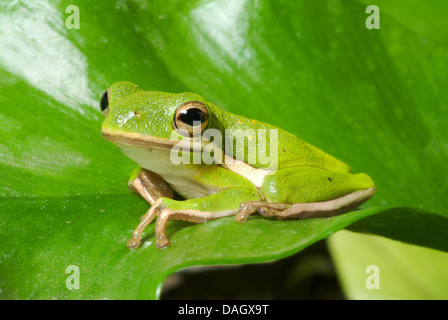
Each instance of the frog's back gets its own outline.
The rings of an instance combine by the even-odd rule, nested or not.
[[[237,132],[245,132],[246,139],[244,155],[244,160],[241,155],[238,158],[238,153],[235,149],[237,144],[233,145],[234,149],[232,151],[236,158],[250,164],[248,152],[248,145],[250,137],[255,138],[257,143],[257,160],[254,166],[260,168],[272,169],[285,168],[299,166],[309,166],[332,170],[333,171],[350,172],[351,170],[349,166],[341,161],[323,151],[300,139],[293,134],[273,125],[244,117],[239,115],[228,113],[222,114],[218,112],[212,114],[216,117],[215,126],[220,127],[222,133],[226,129],[226,135],[230,135],[230,139],[236,139],[241,138]],[[277,145],[277,161],[271,161],[266,164],[259,160],[261,151],[266,149],[265,156],[273,158],[270,154],[271,150],[275,152],[275,142]],[[266,131],[261,131],[262,137],[264,132],[266,139],[259,139],[260,129]],[[225,153],[229,154],[228,149]],[[256,136],[252,137],[254,132]]]
[[[296,166],[309,166],[332,170],[333,171],[348,172],[352,171],[348,165],[316,147],[300,139],[292,133],[279,129],[278,134],[279,147],[278,151],[279,167],[286,168]]]

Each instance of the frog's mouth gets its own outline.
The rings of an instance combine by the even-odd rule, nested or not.
[[[211,142],[201,140],[200,138],[184,138],[180,140],[175,140],[148,136],[138,133],[131,133],[122,131],[112,130],[106,128],[102,128],[101,131],[103,138],[112,142],[131,146],[142,147],[146,147],[151,149],[170,150],[174,148],[178,148],[185,151],[196,152],[202,152],[205,146]]]

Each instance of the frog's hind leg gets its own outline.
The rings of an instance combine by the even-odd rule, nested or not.
[[[372,197],[376,190],[375,184],[370,177],[363,173],[355,174],[347,172],[336,172],[318,168],[317,167],[293,167],[277,170],[274,174],[266,175],[261,190],[263,197],[266,201],[242,203],[236,221],[244,221],[248,215],[258,210],[262,215],[273,216],[280,220],[287,219],[296,219],[334,216],[354,209]]]
[[[249,216],[257,211],[263,216],[267,217],[272,216],[276,216],[280,212],[288,208],[288,204],[278,203],[273,203],[265,201],[250,201],[246,202],[241,202],[238,213],[236,216],[236,222],[245,222]]]
[[[369,199],[375,192],[375,188],[370,188],[364,190],[353,192],[343,196],[333,199],[327,201],[291,204],[277,203],[272,203],[265,201],[253,201],[241,203],[239,211],[236,217],[236,222],[245,222],[249,215],[257,211],[264,216],[271,216],[275,217],[279,220],[315,218],[322,217],[329,217],[341,214],[353,210]]]
[[[275,216],[278,220],[314,218],[323,217],[330,217],[351,211],[358,207],[372,197],[376,190],[377,189],[373,187],[371,188],[354,192],[348,194],[334,199],[320,202],[302,203],[297,203],[282,211],[276,213]]]
[[[158,198],[162,197],[173,198],[173,192],[172,190],[159,175],[149,170],[138,167],[133,173],[129,181],[128,187],[132,192],[140,194],[146,201],[152,205],[155,203]]]

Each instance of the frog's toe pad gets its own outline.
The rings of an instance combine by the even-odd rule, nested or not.
[[[141,243],[140,239],[138,238],[133,237],[129,239],[127,243],[127,247],[131,250],[133,250],[139,247]]]
[[[165,237],[159,237],[156,241],[155,246],[160,249],[163,249],[170,245],[170,241]]]

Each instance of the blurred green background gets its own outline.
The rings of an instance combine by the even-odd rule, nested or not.
[[[388,0],[371,2],[334,0],[326,1],[212,0],[20,1],[0,0],[0,299],[153,299],[157,298],[374,299],[448,299],[447,220],[448,100],[448,23],[445,18],[448,7],[447,1]],[[174,245],[162,251],[153,247],[153,225],[146,230],[143,248],[130,252],[124,245],[147,206],[144,201],[127,190],[127,179],[135,166],[100,135],[102,116],[99,110],[99,97],[114,81],[129,80],[148,90],[196,92],[226,110],[280,126],[351,165],[355,172],[367,172],[376,181],[379,193],[359,210],[334,218],[297,221],[273,221],[255,216],[242,226],[229,217],[201,225],[177,221],[170,223],[168,234]],[[365,25],[367,4],[380,8],[380,29],[368,30]],[[380,289],[367,289],[367,266],[376,265],[380,273]],[[66,285],[68,266],[79,266],[80,288],[69,290]],[[74,17],[69,5],[79,8],[79,29],[71,29]]]

